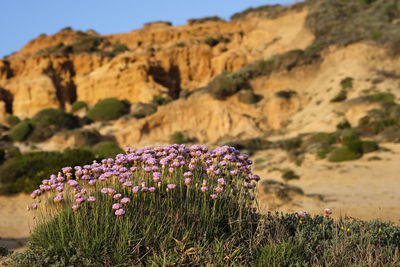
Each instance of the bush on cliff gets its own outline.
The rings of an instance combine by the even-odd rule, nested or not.
[[[97,103],[88,111],[87,116],[90,119],[94,121],[103,121],[114,120],[119,118],[123,115],[128,113],[129,111],[129,105],[123,101],[121,101],[115,98],[109,98],[101,100]]]
[[[7,161],[2,165],[0,167],[0,193],[5,194],[23,192],[30,192],[40,184],[42,180],[48,177],[52,174],[56,174],[63,166],[72,166],[89,163],[95,158],[94,154],[88,150],[74,149],[76,150],[66,150],[63,152],[31,152],[17,156]]]
[[[26,140],[26,139],[32,131],[33,130],[33,126],[31,122],[29,120],[25,120],[20,122],[12,128],[9,134],[10,138],[14,141],[18,141],[20,142]]]

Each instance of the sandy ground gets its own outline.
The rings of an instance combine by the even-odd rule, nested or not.
[[[340,163],[330,163],[325,160],[317,160],[314,155],[307,155],[303,164],[299,167],[288,161],[286,153],[281,151],[260,151],[252,157],[258,162],[266,160],[266,164],[256,164],[255,168],[257,173],[264,179],[270,179],[283,182],[279,168],[291,168],[299,175],[301,179],[289,181],[289,184],[297,186],[304,190],[305,195],[294,196],[292,201],[287,203],[280,202],[268,195],[264,194],[260,185],[258,198],[260,206],[264,211],[269,211],[279,210],[287,212],[294,212],[302,210],[312,214],[322,213],[325,207],[332,208],[336,217],[352,216],[362,219],[379,219],[399,222],[400,216],[400,144],[381,144],[390,151],[379,151],[367,154],[362,159]],[[382,160],[368,160],[372,157],[378,157]],[[323,200],[314,196],[321,195]]]
[[[32,202],[32,200],[28,195],[24,194],[18,194],[20,195],[8,196],[0,196],[0,246],[8,248],[17,251],[23,249],[27,241],[30,231],[33,224],[32,213],[26,211],[26,205]]]
[[[280,169],[288,167],[292,169],[300,176],[300,180],[293,180],[288,183],[303,188],[304,195],[292,195],[292,201],[282,201],[274,196],[263,193],[261,182],[259,187],[258,202],[263,212],[272,211],[295,212],[303,210],[311,214],[321,213],[326,206],[332,209],[335,217],[349,216],[364,219],[380,219],[394,221],[398,224],[400,217],[400,144],[384,144],[383,146],[391,151],[380,151],[368,154],[359,160],[337,164],[330,163],[325,160],[317,160],[314,155],[308,155],[300,168],[289,161],[286,152],[279,150],[269,150],[257,152],[252,158],[255,162],[255,172],[262,177],[261,181],[269,179],[282,182]],[[21,194],[13,196],[0,196],[0,246],[6,247],[13,250],[23,250],[33,225],[32,213],[26,211],[26,204],[33,202],[28,195]],[[374,156],[381,158],[381,160],[367,160]]]

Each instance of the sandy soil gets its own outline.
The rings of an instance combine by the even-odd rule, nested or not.
[[[300,180],[293,180],[288,183],[302,188],[305,194],[294,196],[292,201],[287,203],[283,202],[277,203],[277,199],[263,193],[260,185],[258,200],[261,208],[265,211],[281,210],[287,212],[294,212],[302,210],[312,214],[321,213],[325,207],[332,208],[336,217],[350,216],[365,219],[381,219],[394,221],[398,224],[400,217],[400,196],[399,192],[400,186],[400,144],[381,144],[391,151],[379,151],[367,154],[362,159],[340,163],[330,163],[325,160],[317,160],[314,155],[307,155],[303,164],[299,167],[288,161],[286,153],[281,151],[265,151],[259,152],[253,156],[256,162],[266,160],[267,164],[255,164],[256,172],[264,179],[270,179],[283,182],[279,169],[287,167],[292,169],[300,176]],[[372,157],[379,157],[381,160],[370,160]],[[323,200],[314,196],[321,195]]]
[[[9,249],[17,251],[23,249],[27,241],[31,228],[33,224],[32,213],[26,211],[26,205],[32,202],[32,200],[28,195],[24,194],[19,194],[12,196],[0,196],[0,246],[5,247]]]

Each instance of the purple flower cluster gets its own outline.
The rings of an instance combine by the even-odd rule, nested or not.
[[[89,165],[62,168],[58,175],[51,175],[49,179],[44,179],[38,189],[32,192],[31,197],[40,203],[40,196],[46,192],[58,194],[52,199],[56,203],[66,203],[69,198],[73,203],[72,209],[77,212],[85,202],[93,203],[106,199],[113,201],[112,208],[117,216],[125,215],[125,211],[137,197],[158,191],[163,192],[168,192],[167,196],[170,197],[184,190],[205,195],[210,192],[209,198],[217,202],[223,196],[234,191],[240,190],[245,193],[240,195],[253,199],[256,183],[260,180],[259,176],[252,174],[252,162],[247,155],[243,155],[233,147],[223,146],[211,151],[204,146],[196,145],[190,147],[175,144],[151,148],[147,147],[141,149],[125,148],[126,154],[118,154],[115,159],[110,158],[104,159],[99,163],[95,161]],[[165,194],[153,194],[154,197],[161,197]],[[98,192],[102,193],[96,195],[99,199],[90,195]],[[227,190],[227,188],[235,187],[235,190]]]

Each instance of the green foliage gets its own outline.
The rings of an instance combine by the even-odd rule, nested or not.
[[[87,104],[85,103],[87,102],[81,101],[75,101],[71,106],[71,112],[73,113],[80,110],[84,108],[88,108]]]
[[[299,179],[300,178],[299,175],[296,174],[293,170],[289,169],[284,169],[282,172],[282,180],[283,178],[286,182],[287,181],[295,179]]]
[[[46,108],[42,110],[35,114],[33,118],[32,117],[33,122],[51,126],[55,127],[57,129],[72,129],[78,127],[79,127],[79,122],[78,118],[73,115],[69,113],[67,113],[61,109]]]
[[[394,103],[395,97],[392,93],[380,92],[381,93],[377,93],[370,96],[371,100],[383,103]]]
[[[120,53],[122,53],[126,51],[129,51],[129,49],[125,44],[117,43],[115,44],[114,44],[113,48],[113,52],[117,54]]]
[[[306,25],[313,33],[316,38],[314,42],[323,42],[325,47],[332,44],[339,45],[346,45],[363,40],[373,40],[392,48],[396,50],[398,39],[398,26],[394,23],[392,23],[395,19],[400,17],[400,3],[396,0],[375,0],[345,1],[328,0],[324,1],[309,1],[308,3],[312,5],[311,11],[307,16],[306,21]]]
[[[205,43],[210,46],[212,47],[216,46],[219,42],[219,40],[213,37],[209,36],[205,38],[204,43]]]
[[[200,24],[207,22],[221,22],[226,21],[221,18],[217,16],[209,16],[211,17],[207,17],[196,19],[191,19],[187,20],[187,24],[189,25]]]
[[[30,192],[36,188],[40,184],[42,180],[47,178],[52,174],[56,174],[63,166],[72,166],[85,164],[91,162],[95,157],[92,152],[85,150],[67,150],[63,152],[32,152],[20,155],[7,161],[7,162],[0,166],[0,193],[5,194],[23,192]]]
[[[8,256],[10,253],[7,248],[3,247],[0,247],[0,258],[4,256]]]
[[[297,92],[293,90],[281,90],[283,91],[279,91],[275,93],[276,96],[280,98],[282,98],[288,100],[292,98],[293,96],[297,95]]]
[[[250,14],[255,13],[263,13],[269,18],[277,18],[289,9],[288,7],[277,4],[275,5],[265,5],[254,8],[249,8],[241,12],[236,13],[231,16],[230,18],[232,21],[235,20],[243,19],[244,18]]]
[[[25,140],[33,130],[33,126],[31,122],[29,120],[25,120],[20,122],[11,129],[9,134],[10,138],[14,141],[18,141],[20,142]]]
[[[353,86],[353,81],[354,79],[350,77],[345,77],[347,78],[342,79],[340,83],[343,90],[347,89],[351,89]]]
[[[247,77],[243,75],[244,73],[240,72],[237,74],[223,73],[219,75],[210,82],[208,86],[209,91],[212,96],[216,99],[222,100],[229,96],[230,96],[242,89],[245,89],[249,87],[247,83]]]
[[[358,153],[353,151],[346,146],[341,146],[343,147],[336,148],[331,152],[328,158],[329,161],[332,162],[338,162],[354,160],[358,159],[361,157],[361,153]]]
[[[119,154],[125,154],[124,150],[121,149],[116,143],[107,141],[103,141],[95,145],[92,149],[92,151],[96,158],[98,159],[115,158],[116,155]]]
[[[307,265],[304,255],[302,253],[302,249],[293,245],[287,243],[278,244],[266,245],[259,249],[259,254],[256,261],[256,266],[300,266]]]
[[[86,53],[91,52],[98,51],[98,47],[103,41],[102,37],[90,35],[84,35],[86,36],[79,37],[73,45],[73,49],[74,53]]]
[[[321,150],[317,151],[317,156],[321,159],[327,158],[326,157],[327,155],[332,152],[335,148],[333,147],[327,147]]]
[[[171,138],[172,143],[177,144],[182,144],[186,142],[186,139],[182,132],[178,131],[177,131],[173,133]]]
[[[168,26],[172,26],[172,22],[167,21],[163,21],[160,20],[156,21],[150,22],[143,24],[146,26],[150,26],[154,24],[164,24]]]
[[[336,127],[338,130],[351,129],[351,124],[346,120],[342,122],[341,122],[336,125]]]
[[[347,91],[345,90],[341,90],[334,98],[329,101],[332,102],[341,102],[345,100],[346,100],[347,96]]]
[[[21,120],[19,119],[20,118],[14,115],[9,115],[6,119],[7,124],[11,127],[13,127],[17,125]]]
[[[115,98],[109,98],[101,100],[97,103],[91,108],[89,110],[87,114],[87,116],[90,120],[97,121],[103,121],[114,120],[119,118],[123,115],[128,113],[129,111],[129,106],[125,103]]]
[[[310,138],[311,143],[318,143],[325,147],[329,146],[337,142],[337,138],[334,134],[322,132],[320,132],[315,134]]]
[[[173,98],[167,97],[165,97],[161,95],[156,95],[154,96],[153,97],[153,103],[159,106],[166,105],[174,100],[171,99]]]
[[[53,135],[53,131],[50,127],[49,125],[39,122],[40,123],[35,123],[34,126],[33,130],[30,135],[29,134],[28,140],[34,142],[41,142],[46,140],[52,136]]]

